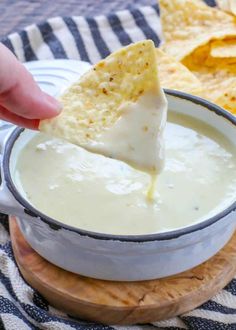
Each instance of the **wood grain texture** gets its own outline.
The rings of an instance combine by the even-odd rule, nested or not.
[[[146,323],[157,321],[175,316],[191,310],[200,305],[209,299],[229,282],[234,276],[236,272],[236,232],[229,243],[216,255],[208,261],[193,269],[174,276],[162,279],[156,280],[136,282],[112,282],[88,278],[71,273],[60,268],[50,263],[37,254],[26,241],[19,229],[17,223],[14,218],[10,218],[10,230],[14,254],[22,275],[29,284],[40,292],[48,301],[53,306],[70,314],[81,318],[106,324],[123,324]]]

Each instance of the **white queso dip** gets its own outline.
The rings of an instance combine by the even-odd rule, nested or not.
[[[24,147],[20,154],[16,168],[15,178],[18,188],[29,202],[37,209],[43,213],[65,224],[86,230],[103,233],[116,234],[146,234],[167,231],[193,224],[213,216],[231,204],[235,198],[236,192],[236,152],[234,146],[217,130],[202,122],[185,115],[178,115],[173,112],[169,112],[167,125],[164,133],[165,143],[165,167],[158,177],[153,201],[149,200],[146,194],[150,181],[150,176],[129,166],[123,162],[92,153],[74,145],[39,133]]]

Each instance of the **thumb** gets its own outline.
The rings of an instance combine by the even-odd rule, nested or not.
[[[6,47],[0,44],[0,105],[9,111],[21,117],[29,119],[44,119],[53,117],[59,114],[60,110],[60,103],[52,97],[41,91],[31,75],[25,68]]]

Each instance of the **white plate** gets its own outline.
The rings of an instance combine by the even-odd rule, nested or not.
[[[79,77],[89,69],[91,65],[89,63],[80,61],[72,60],[67,60],[62,59],[58,60],[53,60],[35,61],[24,63],[25,67],[29,70],[38,84],[42,90],[53,96],[57,96],[63,92],[70,84],[79,79]]]

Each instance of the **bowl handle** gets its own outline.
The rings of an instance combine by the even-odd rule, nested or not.
[[[19,216],[25,215],[24,207],[17,201],[9,190],[6,182],[4,176],[3,166],[2,162],[5,145],[8,138],[11,133],[15,128],[17,126],[10,124],[9,124],[0,120],[0,212],[7,214],[9,214]]]

